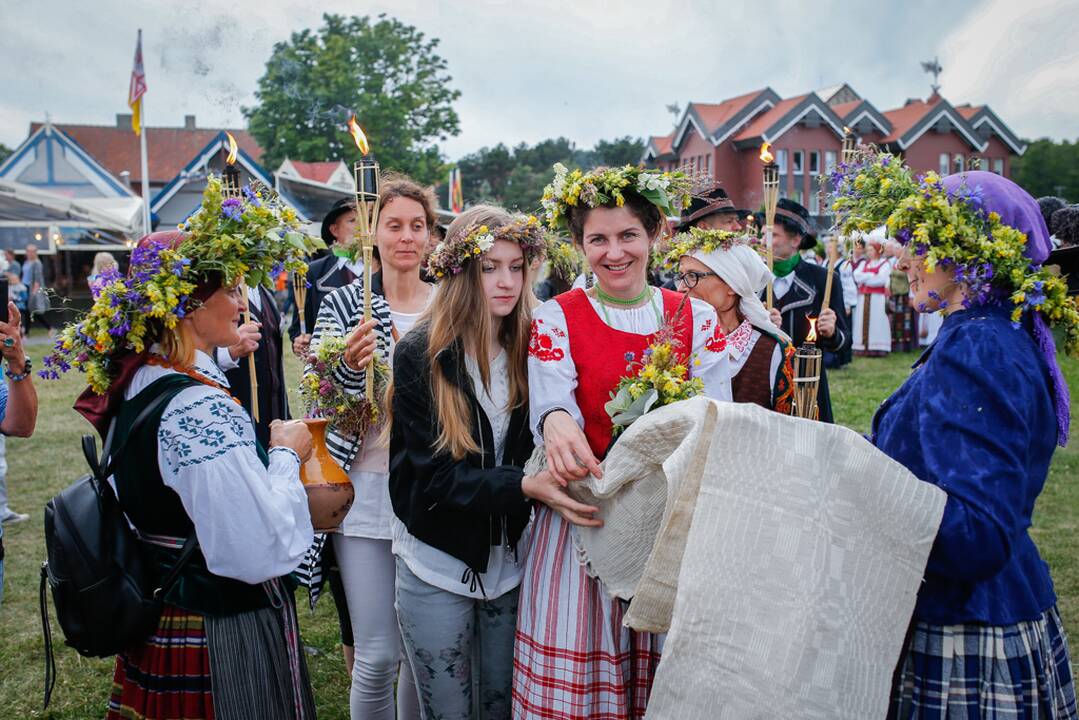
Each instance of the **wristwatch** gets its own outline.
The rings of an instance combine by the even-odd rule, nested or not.
[[[11,371],[10,360],[3,374],[13,382],[19,382],[29,377],[32,371],[32,361],[29,356],[25,356],[23,372],[20,374],[16,374]]]

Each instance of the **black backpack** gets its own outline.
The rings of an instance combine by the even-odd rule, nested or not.
[[[50,588],[58,620],[67,644],[86,657],[111,657],[149,636],[157,626],[165,596],[196,549],[197,541],[194,532],[187,538],[172,569],[162,579],[156,564],[147,556],[146,546],[131,529],[108,479],[127,442],[156,411],[158,419],[167,402],[184,388],[199,384],[197,380],[181,376],[186,382],[173,381],[138,414],[128,433],[112,449],[115,421],[109,431],[99,460],[94,435],[83,435],[82,447],[91,471],[53,498],[45,506],[45,538],[47,557],[41,568],[39,599],[46,654],[45,706],[48,706],[55,679],[55,668],[48,615],[46,587]]]

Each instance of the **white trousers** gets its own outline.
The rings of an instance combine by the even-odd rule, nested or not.
[[[350,720],[419,720],[420,714],[417,693],[409,665],[405,657],[395,605],[395,559],[391,551],[391,540],[351,537],[337,534],[332,536],[347,600],[354,638],[355,655],[350,694]],[[394,680],[398,683],[395,703]]]

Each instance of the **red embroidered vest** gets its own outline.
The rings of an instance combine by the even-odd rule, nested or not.
[[[634,359],[639,361],[644,351],[653,340],[654,333],[647,336],[621,331],[609,326],[600,318],[583,289],[574,289],[555,298],[565,313],[570,351],[577,371],[578,381],[575,398],[584,419],[584,432],[594,454],[600,459],[604,457],[612,439],[612,423],[603,406],[611,399],[611,393],[620,380],[627,374],[627,353],[633,353]],[[676,325],[676,334],[682,344],[681,351],[688,359],[693,347],[693,329],[692,304],[687,300]],[[677,310],[682,298],[680,293],[664,289],[662,293],[664,318],[671,317]]]

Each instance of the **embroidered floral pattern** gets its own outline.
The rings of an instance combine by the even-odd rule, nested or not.
[[[783,359],[773,387],[773,409],[782,414],[791,414],[793,394],[793,368],[792,359],[796,351],[793,343],[786,343],[782,345]]]
[[[727,347],[727,337],[720,326],[717,324],[710,338],[705,344],[705,349],[714,353],[721,353],[725,351]]]
[[[172,461],[176,470],[210,461],[236,448],[254,446],[253,429],[240,408],[221,392],[197,389],[205,394],[192,402],[187,402],[172,408],[163,416],[158,434],[159,447]]]
[[[554,347],[554,342],[552,334],[558,337],[565,338],[565,333],[557,328],[551,328],[551,334],[544,333],[541,327],[544,321],[536,319],[531,322],[531,335],[529,347],[529,355],[543,362],[558,361],[564,359],[565,353],[562,348]]]
[[[729,347],[733,349],[739,358],[746,350],[752,338],[753,326],[747,321],[743,321],[736,329],[726,336],[726,340]]]

